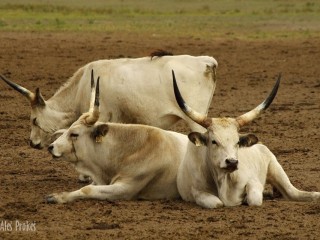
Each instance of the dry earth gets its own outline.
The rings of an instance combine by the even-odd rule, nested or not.
[[[249,110],[262,101],[271,88],[278,73],[282,72],[283,78],[278,95],[268,112],[242,131],[255,133],[276,155],[293,183],[298,188],[311,191],[320,191],[320,150],[319,146],[320,106],[320,39],[301,39],[281,41],[246,41],[231,39],[212,39],[209,43],[200,39],[157,36],[138,36],[129,34],[55,33],[10,33],[0,32],[0,73],[32,90],[39,86],[44,96],[48,98],[81,66],[90,61],[106,58],[131,57],[145,56],[155,49],[160,48],[166,49],[177,54],[212,55],[219,61],[218,84],[209,113],[210,116],[235,116]],[[118,201],[113,203],[93,200],[81,201],[63,205],[46,204],[43,200],[45,195],[54,192],[75,190],[84,185],[77,182],[77,174],[68,163],[53,161],[47,152],[31,149],[28,145],[30,127],[29,122],[30,107],[28,101],[1,81],[0,86],[0,201],[0,239],[235,239],[320,239],[320,202],[301,203],[284,201],[284,199],[266,199],[261,207],[242,206],[209,210],[181,200],[171,201]],[[15,229],[16,222],[28,224],[33,231],[19,231]],[[185,126],[179,125],[176,130],[187,132]],[[13,229],[4,228],[11,224]]]

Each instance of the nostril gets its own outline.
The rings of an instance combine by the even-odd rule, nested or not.
[[[238,164],[238,160],[234,159],[226,159],[226,164],[231,165],[237,165]]]
[[[33,140],[30,140],[29,143],[31,147],[37,149],[41,149],[42,148],[41,143],[35,144],[31,141]]]
[[[38,144],[37,144],[33,147],[36,149],[42,149],[42,147],[40,143]]]
[[[238,169],[238,160],[234,159],[227,159],[225,160],[226,166],[226,168],[227,170],[232,172]]]
[[[54,146],[53,145],[49,145],[48,150],[50,152],[53,150]]]

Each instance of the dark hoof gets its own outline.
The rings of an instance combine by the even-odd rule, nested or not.
[[[58,203],[56,197],[55,199],[54,195],[47,195],[45,198],[45,203],[49,204],[53,204]]]

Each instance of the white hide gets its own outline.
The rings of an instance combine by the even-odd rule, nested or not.
[[[95,185],[91,184],[73,192],[65,192],[52,194],[47,197],[47,201],[51,203],[64,203],[73,201],[79,199],[96,199],[113,201],[121,199],[125,200],[138,199],[146,199],[150,200],[159,199],[175,199],[179,197],[176,181],[177,173],[180,163],[184,156],[188,142],[187,136],[179,133],[164,130],[150,126],[140,125],[112,123],[103,123],[99,122],[92,126],[86,126],[83,121],[85,114],[76,122],[53,143],[49,147],[51,153],[53,157],[71,162],[79,172],[91,178]],[[108,131],[104,136],[95,137],[99,125],[107,125]]]
[[[222,119],[212,118],[212,124],[203,136],[207,137],[206,142],[199,147],[190,142],[187,148],[187,152],[179,168],[177,181],[179,192],[184,200],[194,202],[203,207],[208,208],[215,208],[223,206],[234,206],[239,205],[245,202],[249,205],[260,206],[263,200],[263,191],[266,183],[269,183],[280,191],[280,192],[286,199],[294,201],[305,201],[320,200],[320,192],[311,192],[301,191],[295,188],[291,183],[288,177],[272,152],[264,144],[258,144],[248,147],[240,147],[236,144],[239,142],[239,136],[235,119]],[[225,161],[231,157],[238,160],[237,170],[231,171],[225,168]]]
[[[195,103],[191,105],[205,115],[208,111],[216,84],[215,73],[217,62],[214,58],[206,56],[199,56],[179,55],[177,56],[147,57],[132,59],[128,58],[94,61],[81,68],[49,99],[45,102],[40,93],[41,106],[32,103],[31,116],[30,115],[31,125],[30,146],[40,149],[50,144],[50,135],[59,129],[68,128],[83,113],[88,110],[90,95],[90,79],[91,71],[94,70],[94,74],[101,77],[101,89],[104,93],[104,97],[100,100],[101,104],[101,121],[107,121],[125,123],[136,123],[149,125],[167,129],[179,120],[184,119],[192,130],[202,130],[199,126],[195,124],[182,113],[176,103],[172,89],[171,71],[174,70],[179,78],[179,84],[187,100]],[[190,101],[195,98],[198,101]]]

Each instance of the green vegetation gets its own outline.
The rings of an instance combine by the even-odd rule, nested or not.
[[[278,38],[320,36],[320,1],[290,0],[248,0],[244,1],[238,0],[157,0],[150,1],[142,0],[93,0],[89,1],[81,0],[71,0],[67,1],[59,0],[52,1],[34,0],[0,0],[0,31],[95,31],[112,32],[116,31],[163,35],[169,35],[210,39],[214,37],[245,38]]]

